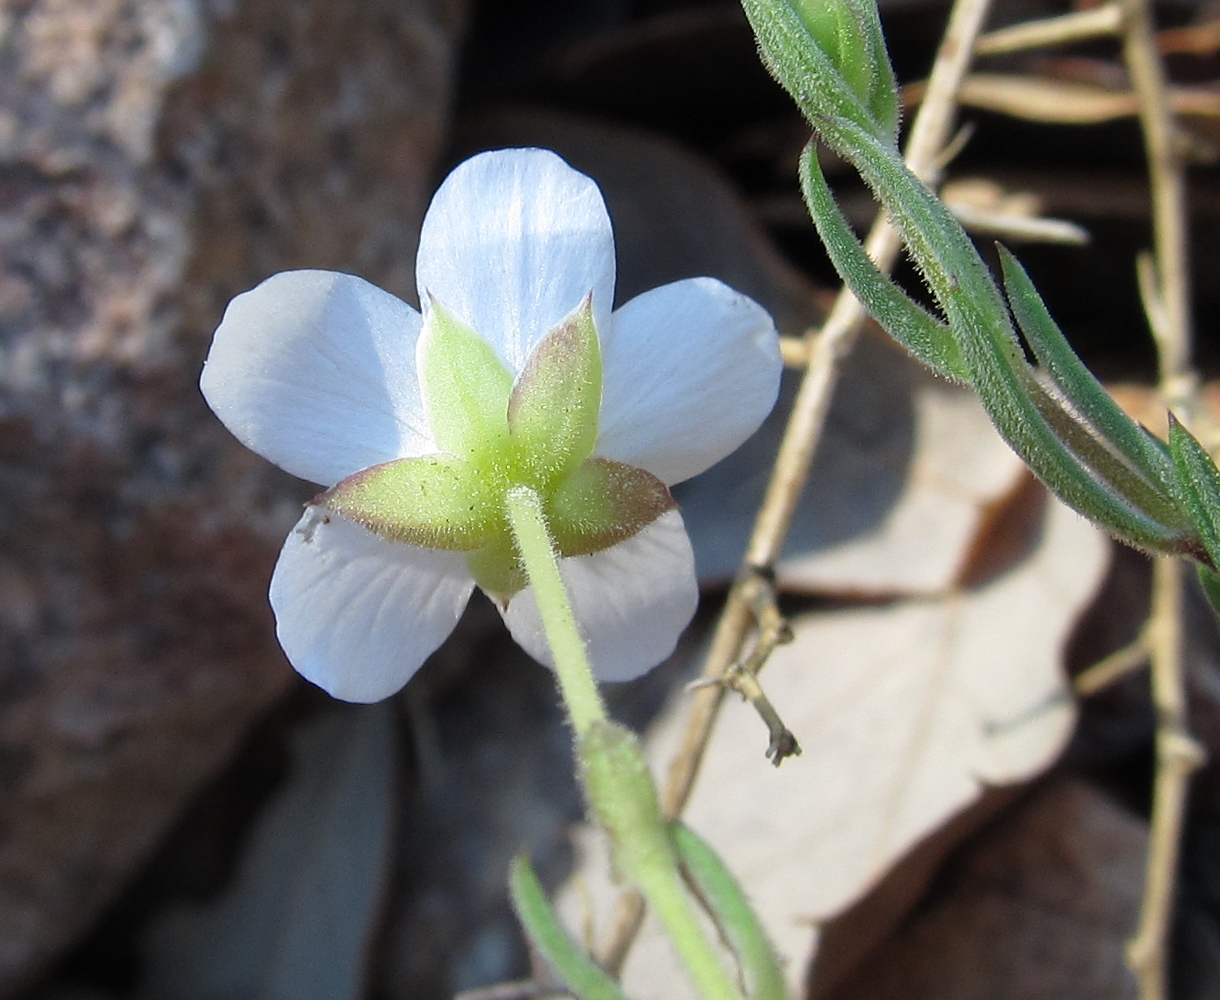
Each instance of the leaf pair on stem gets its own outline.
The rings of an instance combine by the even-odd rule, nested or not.
[[[778,956],[740,886],[713,850],[686,826],[677,821],[665,825],[669,848],[676,854],[688,886],[696,893],[737,962],[748,1000],[785,1000],[786,990]],[[626,1000],[620,986],[571,938],[558,919],[526,855],[516,857],[510,870],[510,891],[515,911],[527,930],[532,943],[557,972],[569,989],[582,1000]]]
[[[945,319],[932,315],[876,268],[843,217],[823,177],[812,141],[801,156],[800,180],[813,220],[841,278],[888,333],[934,371],[973,387],[1000,433],[1033,471],[1065,502],[1119,539],[1147,551],[1193,558],[1213,605],[1220,609],[1220,474],[1203,446],[1172,417],[1168,446],[1128,418],[1071,349],[1025,272],[1009,252],[1000,247],[1004,292],[1000,291],[975,247],[948,209],[904,164],[895,136],[897,94],[873,0],[836,0],[812,13],[802,0],[742,0],[768,67],[799,105],[820,138],[857,168],[898,230]],[[1040,367],[1026,361],[1026,345]],[[848,26],[832,34],[827,25]]]

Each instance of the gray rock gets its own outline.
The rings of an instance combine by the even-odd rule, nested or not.
[[[279,545],[308,490],[243,450],[208,412],[195,385],[210,334],[229,298],[277,270],[304,265],[353,270],[405,296],[411,290],[415,241],[448,111],[455,46],[464,21],[462,0],[370,0],[359,4],[306,0],[35,0],[0,12],[0,478],[0,996],[11,995],[92,921],[200,785],[226,760],[246,728],[294,677],[276,647],[265,590]]]

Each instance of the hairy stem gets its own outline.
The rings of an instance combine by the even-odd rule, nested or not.
[[[594,722],[607,720],[606,709],[597,686],[560,572],[558,560],[546,520],[541,497],[529,487],[514,487],[507,494],[506,508],[513,533],[535,595],[552,655],[561,693],[577,736],[583,736]]]

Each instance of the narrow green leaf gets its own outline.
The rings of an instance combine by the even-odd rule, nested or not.
[[[627,1000],[617,983],[580,948],[563,927],[546,897],[541,885],[527,857],[519,854],[511,863],[509,887],[513,907],[532,945],[555,970],[569,990],[581,1000]]]
[[[1133,498],[1119,496],[1112,487],[1103,484],[1048,423],[1035,400],[1044,392],[1026,361],[999,290],[966,234],[945,206],[907,168],[900,157],[852,122],[836,123],[836,147],[851,159],[901,230],[911,255],[945,314],[970,372],[970,381],[1000,433],[1026,463],[1061,499],[1108,531],[1138,547],[1177,555],[1189,550],[1191,540],[1179,524],[1164,523],[1153,513],[1137,507]]]
[[[1199,534],[1203,547],[1211,561],[1211,569],[1220,568],[1220,473],[1210,455],[1192,433],[1170,412],[1169,417],[1169,448],[1177,473],[1180,494]]]
[[[960,342],[974,373],[973,386],[999,431],[1035,474],[1069,505],[1110,532],[1136,546],[1158,552],[1181,554],[1187,545],[1180,526],[1162,523],[1151,512],[1133,507],[1134,499],[1118,495],[1112,485],[1103,483],[1040,412],[1039,397],[1045,392],[1023,360],[1013,364],[989,335],[988,324],[996,319],[978,315],[970,301],[955,303],[952,323],[955,331],[966,331]],[[1070,441],[1079,448],[1080,441]]]
[[[992,335],[995,344],[1013,359],[1023,359],[1020,344],[1007,319],[1007,307],[991,275],[967,234],[944,204],[908,169],[899,152],[851,121],[841,121],[824,130],[832,147],[850,160],[879,199],[893,223],[898,227],[913,259],[952,326],[949,310],[952,301],[968,299],[982,307],[983,314],[999,316],[999,325]]]
[[[729,948],[738,960],[750,1000],[784,1000],[786,992],[780,961],[763,927],[736,879],[709,845],[678,820],[670,823],[670,833],[685,877],[708,911]]]
[[[1169,493],[1174,480],[1173,463],[1165,446],[1124,413],[1101,384],[1075,353],[1050,314],[1024,268],[1004,246],[999,249],[1006,293],[1015,319],[1036,358],[1075,409],[1109,442],[1135,466],[1144,477]]]
[[[814,43],[789,3],[742,0],[766,61],[826,142],[855,166],[902,234],[910,254],[945,316],[962,361],[959,365],[935,321],[922,316],[873,270],[826,192],[811,151],[805,153],[801,173],[807,201],[843,279],[867,307],[876,309],[884,326],[893,327],[896,338],[933,367],[971,383],[999,431],[1030,468],[1064,501],[1115,535],[1141,548],[1173,554],[1189,553],[1198,545],[1171,500],[1122,464],[1039,384],[1028,364],[998,286],[968,236],[939,199],[906,167],[891,136],[880,134],[826,54]]]
[[[1090,472],[1119,502],[1123,502],[1134,511],[1142,511],[1160,523],[1180,529],[1183,534],[1189,534],[1189,522],[1180,509],[1170,487],[1160,489],[1141,476],[1126,458],[1115,451],[1109,443],[1100,438],[1094,428],[1086,424],[1058,398],[1050,393],[1040,382],[1031,379],[1028,390],[1030,398],[1054,433],[1080,461],[1081,466]]]
[[[908,351],[939,374],[954,381],[968,381],[969,373],[949,326],[927,312],[877,268],[858,240],[840,211],[820,169],[815,146],[812,142],[805,147],[800,160],[800,178],[805,199],[816,227],[840,276],[884,330]]]

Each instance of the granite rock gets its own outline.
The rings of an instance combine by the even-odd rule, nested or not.
[[[242,449],[208,412],[195,386],[210,334],[229,298],[277,270],[303,265],[348,269],[408,296],[418,227],[447,120],[456,47],[465,20],[462,0],[295,0],[18,0],[0,10],[0,399],[0,925],[0,996],[12,995],[95,918],[195,792],[224,763],[253,720],[294,681],[276,645],[265,594],[278,546],[309,490]]]

